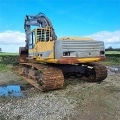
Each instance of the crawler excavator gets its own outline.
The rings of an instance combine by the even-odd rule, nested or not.
[[[26,43],[25,47],[20,47],[19,50],[19,58],[20,65],[19,72],[22,78],[27,81],[34,86],[42,91],[46,91],[63,88],[64,84],[64,76],[73,74],[78,77],[83,77],[87,78],[87,81],[94,82],[100,82],[104,80],[107,76],[107,70],[105,66],[97,62],[105,60],[105,54],[104,43],[101,41],[96,41],[90,38],[65,37],[61,38],[57,38],[55,31],[51,22],[43,13],[40,13],[36,15],[26,15],[25,17],[24,26],[26,38],[25,43]],[[32,30],[31,29],[32,25],[33,27],[37,26],[38,27]]]

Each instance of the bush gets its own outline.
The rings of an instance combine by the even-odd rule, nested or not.
[[[106,57],[110,58],[111,57],[120,58],[120,54],[106,54]]]
[[[0,55],[0,63],[3,64],[7,64],[18,65],[19,63],[19,56],[17,55],[12,56],[14,55]]]

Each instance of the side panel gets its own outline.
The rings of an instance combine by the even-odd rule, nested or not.
[[[43,58],[41,59],[46,58],[54,58],[54,49],[53,51],[54,47],[54,41],[50,41],[46,42],[36,42],[36,43],[33,49],[29,49],[29,56],[33,57],[34,58]]]
[[[105,48],[104,50],[104,43],[100,41],[94,41],[93,39],[93,41],[75,40],[59,40],[55,41],[55,59],[60,59],[62,57],[72,57],[83,58],[87,58],[98,57],[106,55],[104,53]]]
[[[62,42],[62,40],[56,40],[55,43],[55,59],[60,59],[63,55]]]
[[[46,42],[38,42],[37,45],[37,53],[38,57],[45,58],[54,58],[54,41],[50,41]]]

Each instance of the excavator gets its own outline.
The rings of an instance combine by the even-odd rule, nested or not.
[[[19,50],[19,73],[22,78],[31,84],[35,87],[42,91],[47,91],[52,90],[59,89],[63,88],[64,84],[64,80],[65,76],[69,76],[72,75],[76,76],[80,78],[84,77],[87,78],[88,83],[89,82],[102,82],[107,76],[107,70],[105,66],[99,63],[98,62],[106,59],[105,54],[104,42],[100,41],[95,41],[95,40],[91,38],[75,37],[67,37],[57,38],[57,36],[54,29],[52,24],[48,17],[43,13],[39,13],[36,15],[26,15],[25,17],[24,26],[26,38],[25,43],[26,43],[25,47],[20,47]]]

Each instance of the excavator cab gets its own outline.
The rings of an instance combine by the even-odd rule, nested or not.
[[[37,42],[38,43],[42,44],[40,43],[45,43],[51,41],[52,41],[51,32],[50,26],[49,28],[48,26],[45,28],[38,28],[31,31],[28,35],[29,39],[28,44],[28,48],[24,47],[20,47],[19,50],[20,62],[25,62],[29,61],[25,58],[28,58],[32,56],[34,58],[39,55],[38,50],[40,46],[40,44],[38,48]]]
[[[46,55],[48,55],[48,51],[53,49],[54,41],[52,39],[51,35],[51,31],[50,27],[45,27],[47,28],[38,28],[33,30],[29,35],[28,51],[28,55],[30,59],[43,58],[48,57],[50,57]]]

